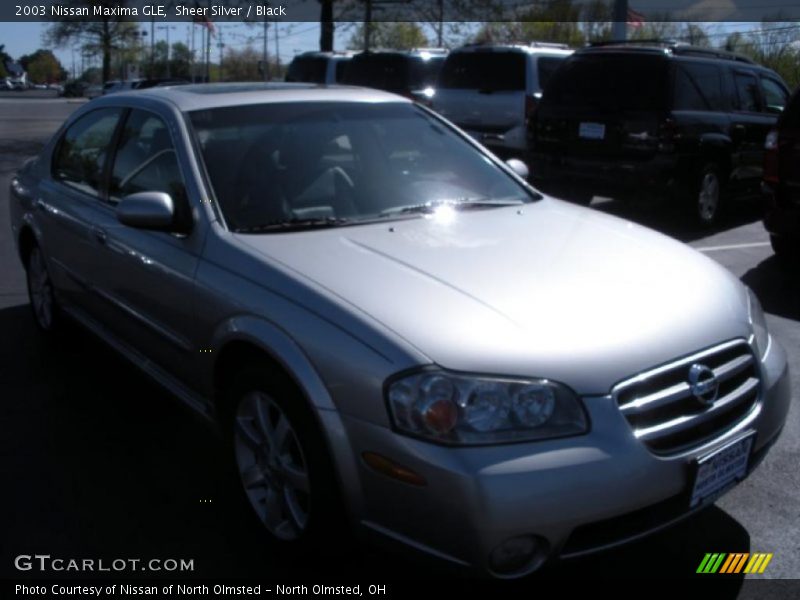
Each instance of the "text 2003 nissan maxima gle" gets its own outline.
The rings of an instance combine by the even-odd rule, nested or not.
[[[229,435],[244,492],[267,531],[283,543],[301,547],[319,540],[345,513],[358,530],[503,577],[526,575],[551,558],[580,555],[640,536],[705,506],[749,473],[780,433],[790,402],[785,353],[769,335],[756,297],[727,271],[685,246],[631,223],[540,195],[523,181],[521,163],[504,164],[434,113],[388,93],[351,88],[227,84],[121,93],[91,102],[75,113],[40,154],[12,181],[11,223],[27,273],[34,316],[40,328],[50,332],[66,314],[90,329],[197,410],[219,421]]]

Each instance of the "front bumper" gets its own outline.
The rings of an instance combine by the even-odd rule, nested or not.
[[[691,515],[688,499],[693,461],[741,435],[744,430],[756,432],[749,470],[754,468],[778,436],[789,408],[790,392],[786,356],[774,339],[763,366],[762,392],[759,400],[738,427],[699,447],[675,456],[655,456],[635,436],[611,396],[583,398],[593,426],[587,435],[558,440],[487,447],[455,448],[440,446],[399,435],[383,427],[352,418],[344,419],[349,439],[358,455],[365,451],[379,453],[423,476],[427,485],[416,486],[396,481],[360,463],[361,508],[355,519],[369,532],[464,566],[492,572],[489,555],[500,544],[517,536],[534,535],[546,539],[549,558],[578,556],[630,541]],[[540,561],[515,573],[502,575],[521,576],[539,567]]]

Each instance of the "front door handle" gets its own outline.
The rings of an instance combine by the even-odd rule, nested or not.
[[[94,237],[99,243],[104,244],[107,242],[107,234],[104,229],[98,228],[93,228],[92,231]]]

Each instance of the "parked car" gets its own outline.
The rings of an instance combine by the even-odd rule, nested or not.
[[[435,48],[428,48],[408,51],[389,50],[359,53],[352,58],[345,72],[344,80],[345,84],[374,88],[395,93],[416,101],[427,102],[433,93],[439,71],[447,55],[447,50]]]
[[[627,221],[541,195],[526,183],[524,163],[502,161],[436,113],[404,98],[374,90],[291,84],[209,84],[107,95],[79,108],[10,183],[11,238],[25,267],[35,323],[52,335],[66,316],[82,324],[224,431],[247,498],[264,529],[287,550],[341,539],[332,533],[349,522],[368,534],[501,577],[525,576],[549,559],[580,555],[634,539],[705,507],[751,472],[780,434],[791,400],[785,351],[770,336],[757,298],[732,273],[687,246]]]
[[[294,57],[287,71],[286,82],[301,82],[323,84],[331,84],[342,83],[347,66],[353,55],[353,52],[305,52]]]
[[[133,87],[133,89],[145,89],[155,87],[163,87],[183,85],[190,83],[188,80],[180,78],[153,78],[149,79],[142,79],[137,81]]]
[[[92,84],[85,87],[84,96],[90,99],[93,99],[104,95],[104,86],[97,84]]]
[[[573,52],[565,45],[534,42],[526,45],[496,45],[474,44],[460,48],[449,55],[440,73],[432,103],[434,110],[451,120],[487,146],[502,153],[522,155],[528,150],[527,123],[542,97],[542,90],[560,64]]]
[[[800,256],[800,174],[797,170],[800,166],[800,92],[795,91],[779,119],[775,130],[771,131],[766,140],[762,189],[765,195],[765,208],[764,225],[770,236],[771,244],[776,255],[794,267],[798,267]]]
[[[728,196],[757,194],[761,178],[764,142],[788,98],[787,86],[776,73],[741,56],[722,51],[672,43],[645,43],[596,45],[577,51],[552,78],[530,127],[533,142],[532,169],[537,185],[548,192],[586,202],[594,194],[629,197],[633,202],[647,201],[686,202],[701,224],[714,224]]]
[[[80,80],[71,80],[66,82],[59,94],[65,97],[83,97],[89,85]]]
[[[129,90],[136,89],[143,80],[144,79],[132,79],[128,80],[112,80],[108,81],[103,85],[102,90],[103,95]]]

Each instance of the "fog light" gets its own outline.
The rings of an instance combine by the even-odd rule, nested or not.
[[[548,545],[546,540],[537,536],[519,536],[505,541],[496,547],[491,553],[489,559],[490,567],[496,574],[508,576],[530,572],[541,566],[547,556]]]

